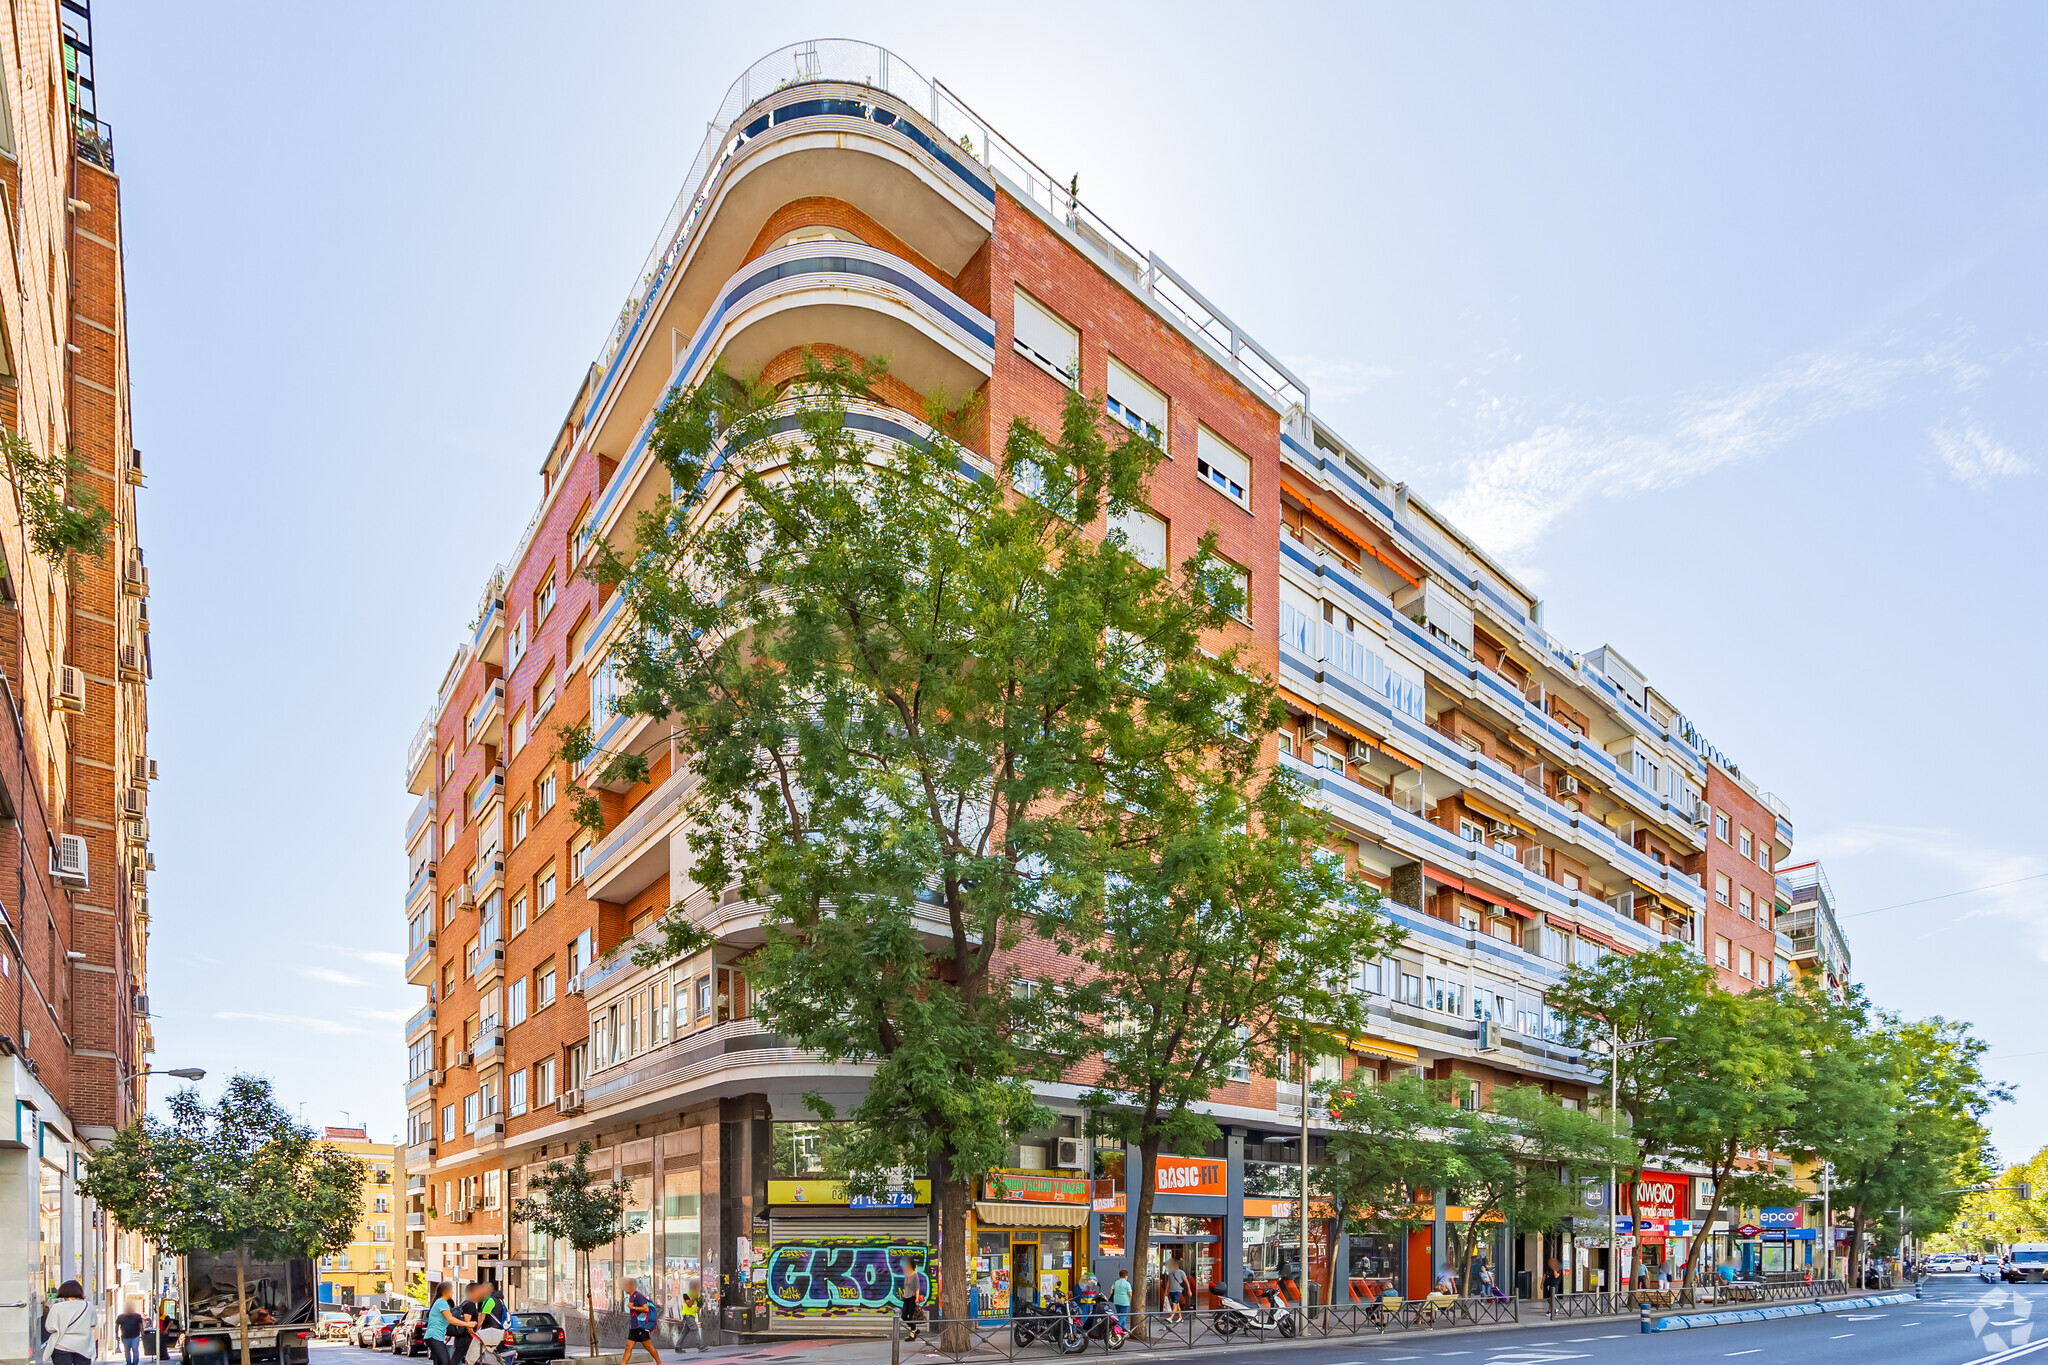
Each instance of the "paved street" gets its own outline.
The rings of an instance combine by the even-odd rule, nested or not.
[[[1322,1342],[1270,1342],[1259,1346],[1150,1353],[1127,1347],[1121,1360],[1196,1360],[1226,1365],[1520,1365],[1575,1361],[1596,1365],[1618,1362],[1688,1365],[1738,1361],[1863,1365],[1967,1365],[1993,1359],[2035,1359],[2048,1365],[2048,1333],[2035,1334],[2036,1320],[2048,1325],[2048,1286],[1998,1287],[1961,1275],[1930,1280],[1922,1302],[1775,1321],[1641,1335],[1632,1323],[1568,1323],[1492,1331],[1351,1338]],[[793,1342],[685,1353],[686,1360],[814,1362],[818,1365],[881,1365],[890,1358],[886,1340]],[[347,1346],[323,1343],[315,1347],[313,1365],[340,1365],[369,1354]],[[906,1345],[902,1360],[920,1365],[941,1359]],[[1059,1360],[1050,1351],[1031,1351],[1020,1360]]]

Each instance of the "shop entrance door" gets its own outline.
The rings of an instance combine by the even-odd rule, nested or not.
[[[1022,1242],[1013,1235],[1010,1248],[1011,1283],[1014,1292],[1020,1295],[1022,1301],[1035,1306],[1040,1302],[1039,1283],[1039,1243],[1035,1240]]]

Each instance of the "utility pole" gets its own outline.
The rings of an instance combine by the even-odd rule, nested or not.
[[[1309,1193],[1309,1081],[1310,1073],[1305,1034],[1301,1050],[1301,1098],[1302,1102],[1300,1170],[1301,1282],[1299,1288],[1305,1323],[1311,1277],[1309,1267],[1310,1245]]]

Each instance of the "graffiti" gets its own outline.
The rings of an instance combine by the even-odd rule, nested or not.
[[[821,1316],[892,1311],[899,1306],[902,1265],[907,1258],[919,1270],[925,1267],[929,1253],[925,1244],[882,1238],[859,1239],[811,1239],[781,1243],[771,1248],[766,1261],[767,1298],[778,1312]]]

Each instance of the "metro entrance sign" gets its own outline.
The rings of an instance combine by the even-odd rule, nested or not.
[[[1761,1229],[1753,1224],[1743,1224],[1735,1229],[1737,1235],[1743,1238],[1752,1238],[1758,1236]]]

